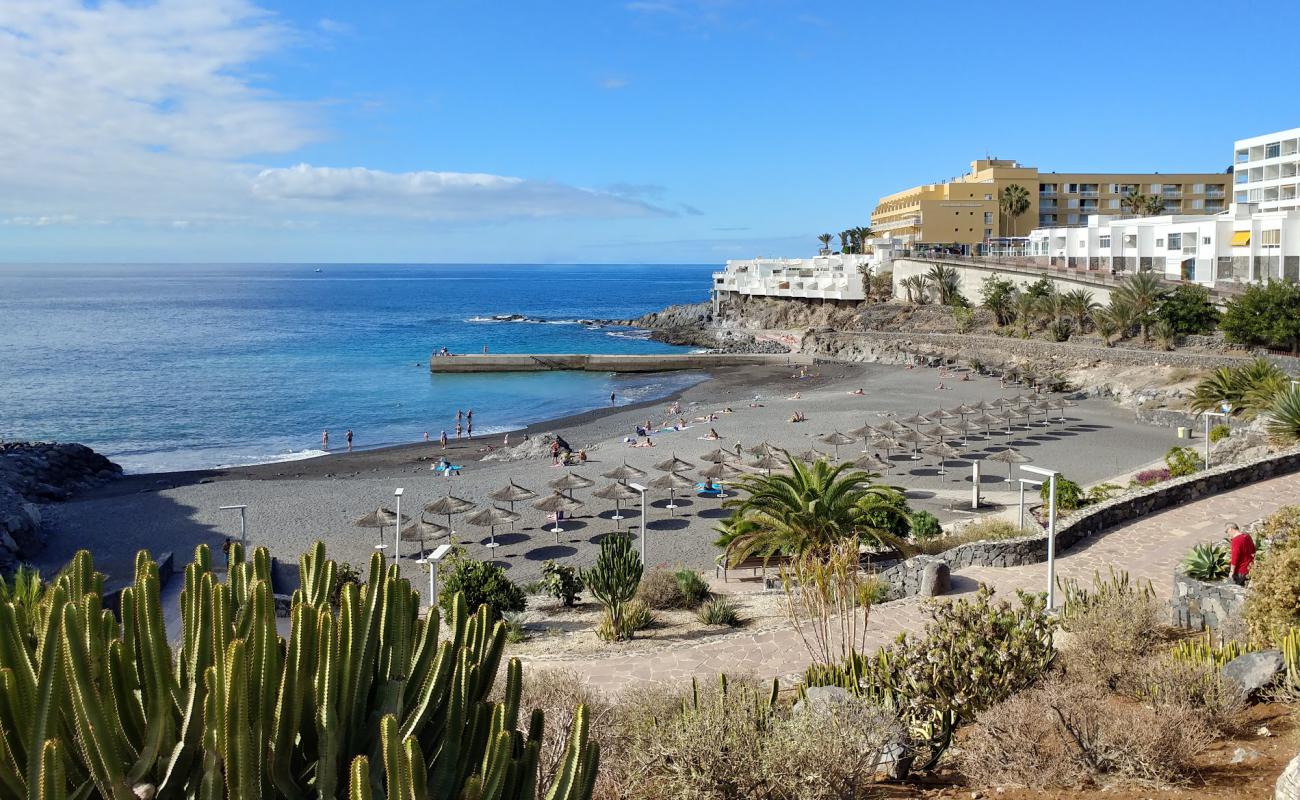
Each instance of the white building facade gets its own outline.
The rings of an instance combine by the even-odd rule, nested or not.
[[[841,255],[837,254],[808,258],[728,260],[724,270],[713,274],[713,293],[715,301],[728,293],[742,295],[831,300],[860,301],[866,298],[864,270],[870,270],[878,264],[876,255]]]
[[[1233,200],[1239,204],[1256,204],[1260,211],[1300,210],[1300,127],[1257,136],[1236,141],[1234,145],[1233,173]]]

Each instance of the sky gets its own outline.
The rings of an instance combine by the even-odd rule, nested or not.
[[[1234,139],[1300,125],[1295,50],[1282,46],[1242,49],[1233,40],[1245,5],[1224,2],[950,3],[783,2],[779,0],[673,0],[595,1],[355,0],[0,0],[0,262],[294,262],[719,263],[729,258],[810,255],[818,233],[867,224],[876,197],[957,175],[985,154],[1055,171],[1220,171],[1229,166]],[[1300,4],[1273,4],[1268,13],[1272,30],[1300,26]]]

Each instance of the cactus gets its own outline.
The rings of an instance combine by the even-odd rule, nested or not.
[[[497,703],[487,701],[503,655],[506,631],[483,611],[470,616],[459,598],[445,623],[451,628],[440,640],[438,615],[421,618],[418,594],[379,556],[372,557],[368,582],[341,590],[337,611],[330,606],[338,570],[319,544],[302,558],[303,587],[295,594],[287,640],[277,633],[268,551],[231,546],[227,582],[218,581],[207,546],[200,546],[184,571],[179,638],[174,652],[165,629],[157,565],[142,552],[136,559],[134,582],[122,591],[118,615],[102,607],[103,581],[86,553],[79,553],[46,589],[35,608],[0,600],[0,796],[95,800],[223,798],[455,798],[534,798],[544,718],[535,711],[520,731],[521,666],[516,659],[507,664],[505,698]],[[580,710],[564,761],[567,789],[551,793],[554,800],[589,798],[599,751],[586,737],[586,715]],[[382,766],[383,780],[370,772],[371,763]]]
[[[1171,655],[1176,660],[1191,664],[1205,664],[1217,670],[1222,668],[1228,662],[1247,652],[1247,648],[1239,641],[1227,640],[1215,645],[1210,631],[1206,631],[1202,636],[1183,640],[1171,649]]]
[[[630,638],[632,632],[624,619],[624,608],[634,597],[643,573],[643,564],[639,555],[633,547],[630,533],[612,533],[602,539],[600,552],[594,566],[582,572],[582,579],[589,591],[606,607],[606,617],[602,625],[603,636],[615,640]]]

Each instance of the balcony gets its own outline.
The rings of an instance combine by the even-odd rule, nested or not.
[[[923,219],[919,216],[909,217],[889,222],[884,222],[872,225],[873,230],[881,233],[911,227],[920,227]]]
[[[1092,198],[1094,199],[1099,197],[1099,192],[1096,190],[1082,190],[1078,193],[1081,198]]]
[[[1206,199],[1225,199],[1226,195],[1224,190],[1207,188],[1205,195]]]
[[[1184,193],[1180,190],[1163,190],[1160,196],[1165,199],[1182,199]]]

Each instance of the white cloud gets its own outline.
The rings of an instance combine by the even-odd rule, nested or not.
[[[600,87],[607,90],[617,90],[628,87],[629,83],[627,79],[619,77],[606,77],[599,81]]]
[[[265,169],[252,180],[252,193],[263,200],[284,202],[320,210],[345,209],[350,212],[435,220],[476,220],[507,217],[544,218],[567,216],[636,216],[669,215],[667,211],[636,198],[623,194],[575,187],[557,183],[488,174],[426,171],[396,173],[358,167],[338,168],[300,164],[294,167]]]
[[[32,217],[28,216],[15,216],[0,220],[0,225],[19,227],[45,227],[57,225],[67,225],[76,223],[79,219],[74,215],[60,215]]]

